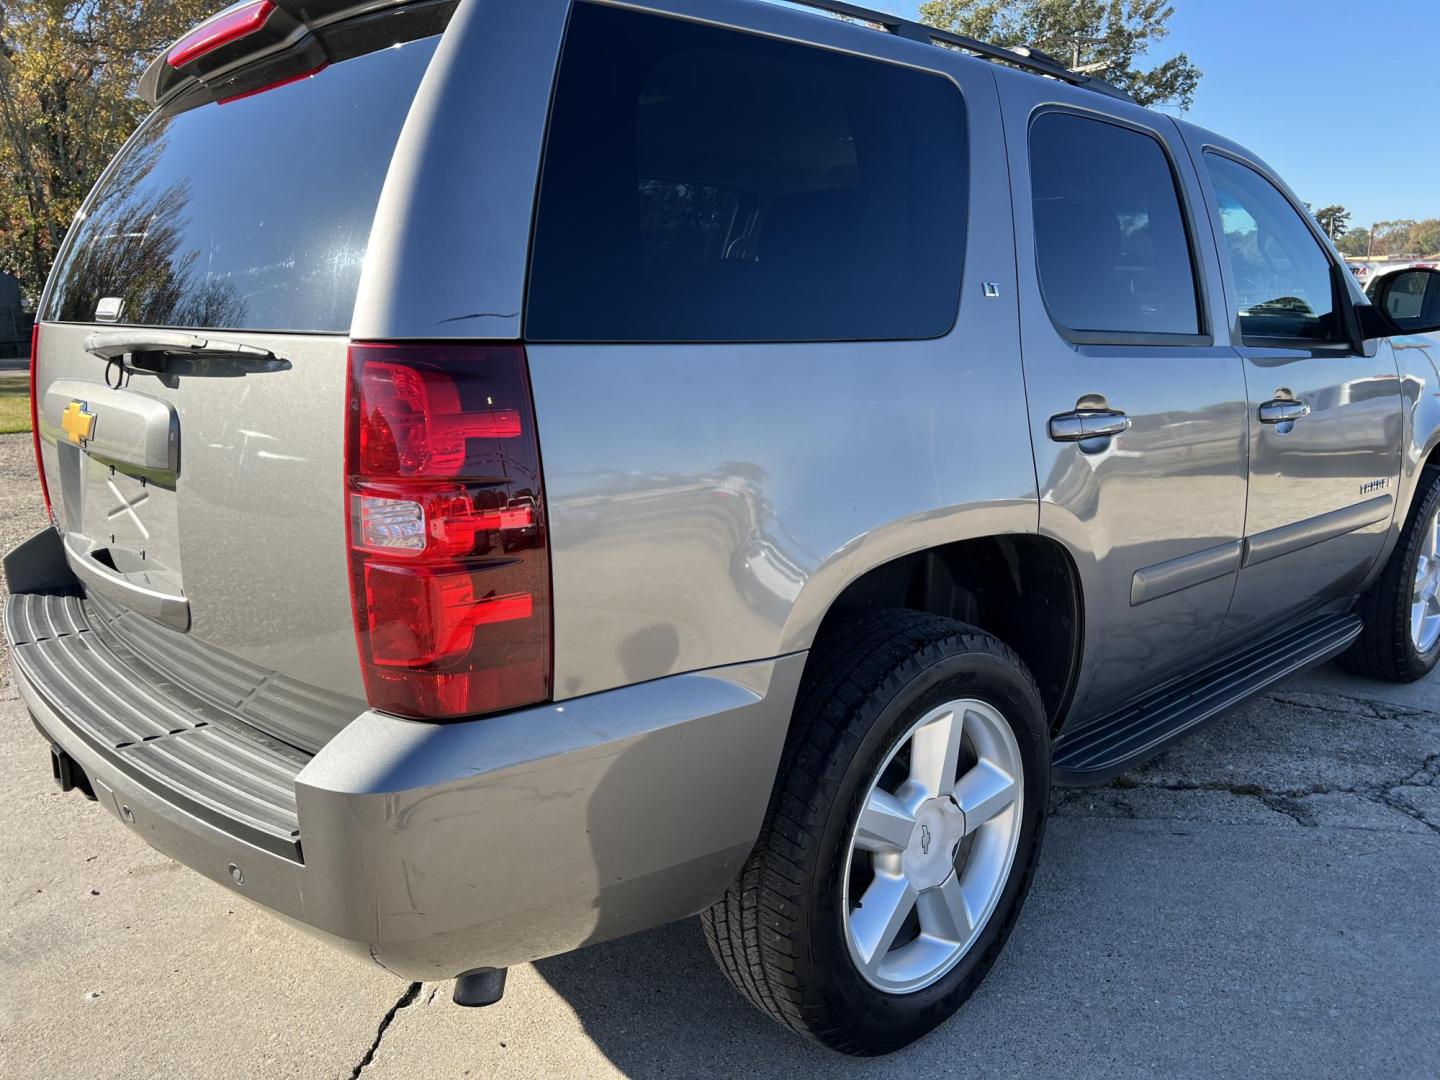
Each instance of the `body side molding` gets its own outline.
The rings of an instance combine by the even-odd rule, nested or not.
[[[1357,504],[1263,532],[1245,539],[1242,566],[1246,567],[1267,561],[1385,520],[1392,516],[1394,503],[1393,495],[1385,494]]]
[[[1138,570],[1133,575],[1130,602],[1132,607],[1232,573],[1241,566],[1242,540],[1234,540]]]

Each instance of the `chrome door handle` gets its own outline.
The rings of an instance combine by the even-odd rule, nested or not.
[[[1279,424],[1293,421],[1309,415],[1310,407],[1302,401],[1290,399],[1274,399],[1259,405],[1259,421],[1266,424]]]
[[[1049,436],[1055,442],[1077,442],[1092,438],[1117,436],[1130,428],[1132,421],[1125,413],[1114,410],[1077,410],[1052,417],[1049,421]]]

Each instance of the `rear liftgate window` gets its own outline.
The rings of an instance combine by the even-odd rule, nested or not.
[[[46,319],[93,323],[101,299],[123,299],[122,324],[189,328],[346,332],[350,326],[363,258],[382,187],[401,128],[439,39],[429,37],[334,64],[313,77],[233,101],[177,112],[159,111],[148,120],[102,187],[62,260]]]
[[[532,341],[645,342],[886,340],[932,338],[947,334],[956,317],[963,261],[968,160],[964,104],[958,88],[942,77],[861,58],[686,22],[581,3],[574,10],[551,121],[540,195],[527,324]]]

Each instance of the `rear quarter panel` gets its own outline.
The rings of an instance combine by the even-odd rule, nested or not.
[[[1006,164],[993,76],[987,65],[936,48],[776,7],[676,2],[637,5],[718,20],[743,15],[742,27],[940,72],[957,83],[967,99],[972,176],[962,302],[954,329],[938,340],[871,343],[699,345],[529,345],[529,354],[550,508],[554,582],[556,697],[565,698],[672,674],[806,649],[834,597],[863,572],[906,553],[973,536],[1036,531],[1037,495],[1018,342],[1014,249]],[[985,282],[999,286],[999,298],[985,297]]]
[[[530,351],[552,523],[557,697],[568,697],[675,673],[805,649],[834,597],[864,571],[907,552],[976,535],[1033,531],[1036,519],[1033,470],[1017,358],[956,335],[934,342],[792,346],[615,346],[534,348]]]

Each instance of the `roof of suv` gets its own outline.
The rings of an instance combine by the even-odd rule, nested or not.
[[[282,76],[308,74],[334,59],[331,49],[320,45],[327,29],[342,21],[363,18],[384,19],[398,8],[431,12],[444,22],[453,11],[457,0],[425,0],[377,5],[374,0],[251,0],[233,4],[200,25],[211,29],[254,8],[256,19],[243,33],[227,34],[224,43],[187,60],[179,44],[155,59],[142,77],[139,93],[152,106],[200,83],[229,94],[236,73],[262,60],[265,72]],[[1009,48],[840,0],[789,0],[796,5],[861,22],[906,39],[955,50],[1126,101],[1134,101],[1128,93],[1102,78],[1073,71],[1041,50],[1025,46]]]
[[[963,51],[984,59],[1012,66],[1031,73],[1052,78],[1122,100],[1134,101],[1127,92],[1103,79],[1068,69],[1062,62],[1042,51],[1028,46],[1004,47],[889,13],[872,10],[840,0],[788,0],[795,4],[866,23],[906,39]]]

